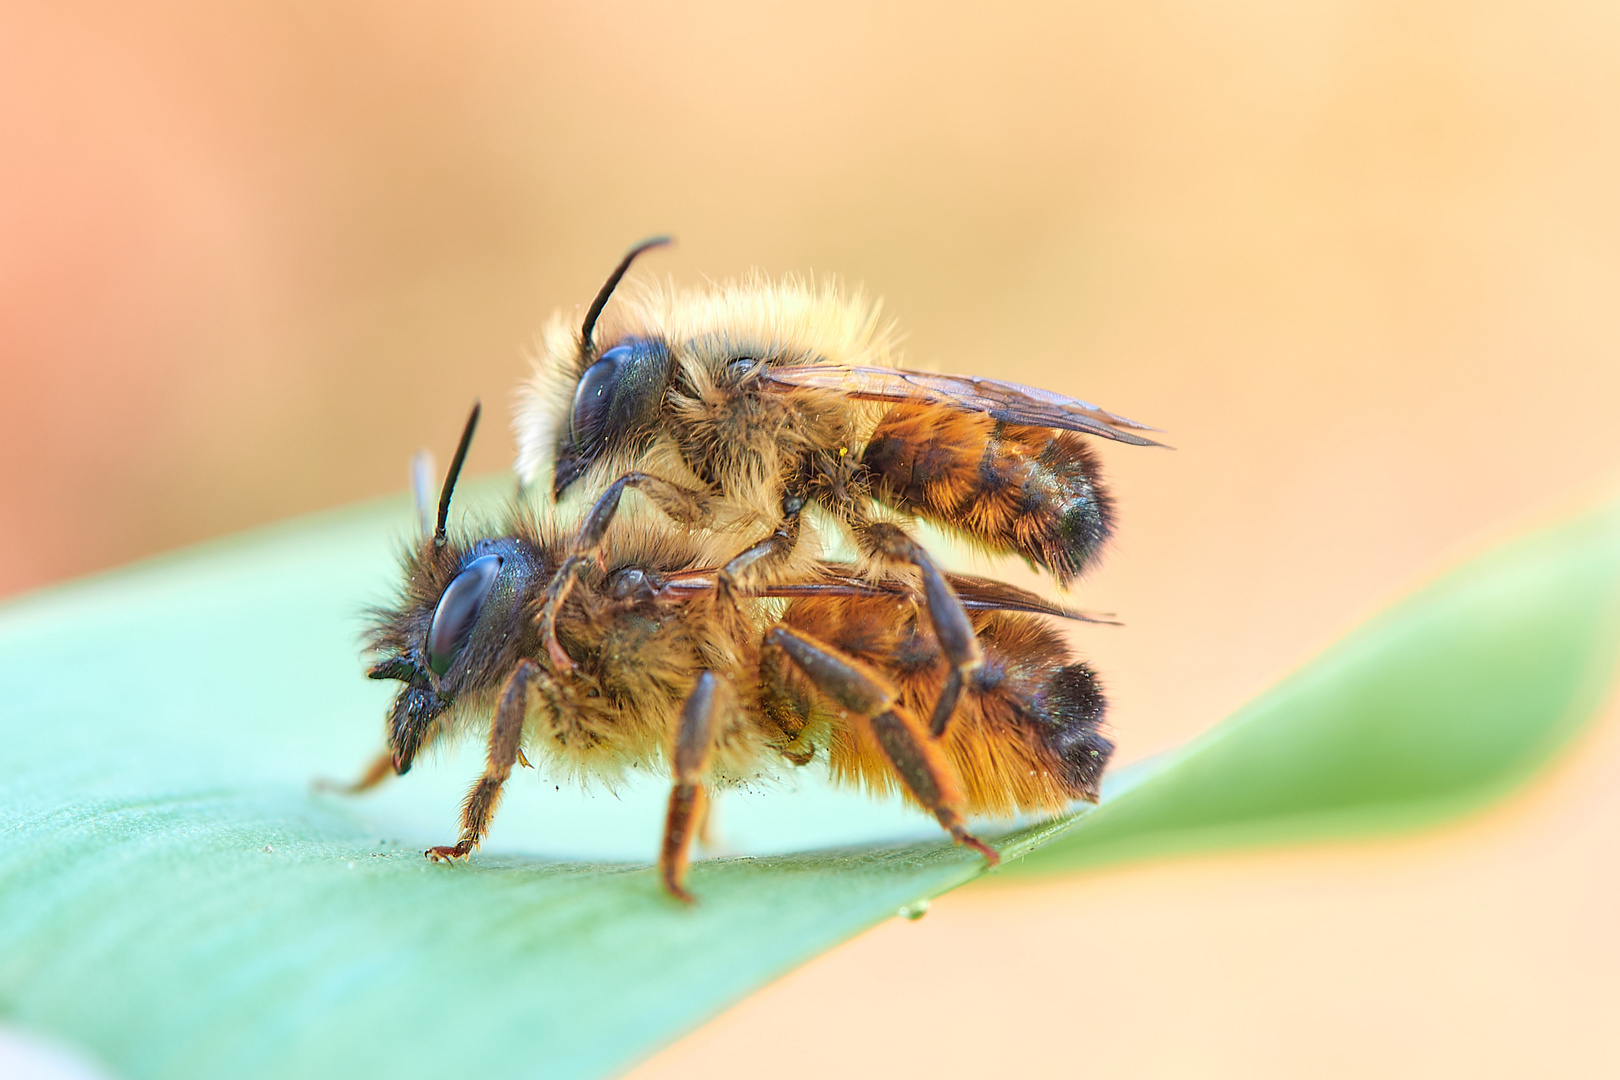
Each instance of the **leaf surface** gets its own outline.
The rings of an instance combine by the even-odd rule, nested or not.
[[[388,593],[390,535],[409,518],[399,503],[295,522],[10,603],[0,618],[0,1016],[74,1040],[126,1078],[594,1076],[619,1070],[777,975],[901,910],[980,875],[979,859],[931,838],[928,823],[891,807],[808,792],[759,799],[755,818],[800,831],[790,847],[840,839],[842,849],[709,860],[693,866],[694,909],[668,901],[644,862],[657,841],[659,786],[585,802],[536,782],[513,794],[486,852],[461,868],[427,864],[419,849],[452,835],[458,792],[476,770],[476,756],[421,765],[379,800],[349,801],[311,793],[310,778],[357,767],[376,748],[387,690],[360,677],[357,610]],[[1479,558],[1380,617],[1185,751],[1120,775],[1100,808],[1002,837],[1013,872],[1055,870],[1193,847],[1381,829],[1433,819],[1483,802],[1519,780],[1566,741],[1599,702],[1615,650],[1620,508],[1612,507]]]
[[[1603,703],[1620,643],[1620,511],[1612,506],[1573,522],[1522,538],[1467,563],[1373,619],[1192,744],[1127,772],[1099,807],[1074,819],[1071,829],[1016,866],[1016,872],[1045,872],[1197,849],[1381,832],[1438,821],[1484,804],[1521,781],[1562,747]]]

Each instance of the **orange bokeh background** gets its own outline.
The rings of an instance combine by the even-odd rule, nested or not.
[[[1110,683],[1122,761],[1167,748],[1202,730],[1400,592],[1487,541],[1615,489],[1620,450],[1620,9],[1600,3],[1272,3],[768,5],[322,3],[247,7],[161,2],[0,5],[0,448],[4,454],[0,595],[282,517],[400,489],[414,447],[447,446],[474,395],[501,416],[546,313],[585,301],[628,242],[664,230],[681,240],[646,268],[688,282],[760,269],[830,271],[884,296],[915,366],[998,375],[1076,394],[1168,429],[1175,453],[1103,447],[1123,510],[1118,542],[1080,599],[1129,623],[1076,638]],[[1040,884],[975,886],[818,960],[642,1066],[637,1078],[850,1075],[1592,1075],[1620,1070],[1612,1012],[1620,996],[1620,731],[1612,715],[1526,795],[1464,826],[1404,840],[1136,867]],[[495,422],[472,453],[475,472],[504,469],[514,444]]]

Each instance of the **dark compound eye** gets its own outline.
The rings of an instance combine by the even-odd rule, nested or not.
[[[431,620],[427,637],[428,666],[436,675],[444,675],[468,640],[483,605],[502,566],[502,556],[486,555],[472,561],[454,578],[443,594]]]
[[[580,375],[574,394],[566,434],[560,440],[556,451],[553,491],[558,496],[615,445],[627,445],[653,434],[674,357],[661,340],[652,338],[626,338],[606,351]]]
[[[603,439],[621,363],[629,359],[632,351],[629,346],[619,346],[605,352],[598,361],[590,366],[581,377],[576,388],[570,418],[570,433],[575,450],[582,450]]]

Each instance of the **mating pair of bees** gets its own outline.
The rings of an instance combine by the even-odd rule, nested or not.
[[[969,831],[968,817],[1058,810],[1078,799],[1093,799],[1113,745],[1100,730],[1106,703],[1091,669],[1073,657],[1053,620],[1086,616],[1004,583],[944,571],[907,526],[919,517],[991,552],[1017,554],[1066,585],[1091,564],[1111,532],[1113,509],[1085,434],[1147,446],[1146,427],[1071,397],[989,379],[920,373],[893,367],[891,336],[865,301],[799,282],[726,284],[691,293],[655,288],[613,298],[632,262],[663,237],[630,250],[577,323],[559,314],[550,323],[518,416],[520,497],[501,523],[463,533],[447,528],[450,499],[479,415],[474,407],[432,513],[430,488],[418,481],[422,535],[406,554],[398,602],[372,613],[370,677],[401,683],[385,724],[388,748],[354,789],[406,772],[420,752],[438,741],[487,731],[487,765],[463,803],[459,841],[426,852],[433,860],[465,858],[484,838],[513,765],[534,758],[555,772],[610,781],[632,768],[663,770],[673,781],[659,863],[664,887],[683,901],[688,853],[711,793],[821,758],[836,780],[880,793],[897,789],[994,866],[998,854]],[[834,533],[853,543],[853,561],[831,562],[823,543]]]

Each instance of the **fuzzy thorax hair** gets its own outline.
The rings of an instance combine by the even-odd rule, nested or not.
[[[780,363],[893,367],[896,361],[894,326],[881,320],[880,304],[855,291],[846,291],[834,281],[789,277],[776,282],[757,275],[741,281],[727,281],[699,289],[680,289],[671,283],[620,287],[594,332],[597,356],[626,338],[657,338],[674,354],[675,374],[689,385],[703,385],[731,358],[750,357]],[[582,374],[579,313],[559,311],[552,316],[540,337],[531,378],[520,387],[516,419],[517,473],[524,484],[549,491],[557,442],[568,422],[575,387]]]

